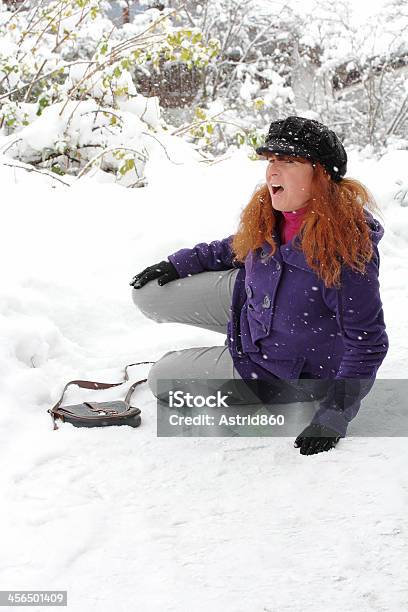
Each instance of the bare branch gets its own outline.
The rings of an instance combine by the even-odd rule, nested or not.
[[[28,172],[38,173],[53,179],[63,184],[64,186],[71,187],[71,184],[64,181],[53,173],[49,171],[45,170],[40,170],[32,166],[22,165],[16,163],[6,162],[2,160],[0,163],[0,165],[8,166],[9,167],[22,169]]]
[[[143,135],[148,136],[152,138],[158,142],[164,150],[167,158],[168,158],[170,162],[176,165],[183,165],[183,163],[181,162],[176,162],[169,157],[171,156],[169,156],[166,148],[160,140],[151,134],[146,132],[142,132]]]

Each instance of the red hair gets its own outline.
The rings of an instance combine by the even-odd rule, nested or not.
[[[376,213],[381,213],[372,195],[364,185],[357,180],[345,178],[338,182],[334,182],[320,163],[315,163],[311,186],[311,198],[303,218],[298,237],[308,265],[324,282],[327,287],[333,286],[340,287],[341,264],[346,264],[355,270],[364,273],[366,263],[372,258],[373,250],[368,224],[364,212],[364,206]],[[268,187],[265,183],[255,191],[250,201],[241,214],[239,228],[232,241],[232,247],[237,261],[243,262],[250,251],[259,248],[265,241],[271,245],[271,255],[276,252],[277,245],[271,236],[283,214],[273,208]],[[300,162],[307,163],[307,159],[297,158]]]

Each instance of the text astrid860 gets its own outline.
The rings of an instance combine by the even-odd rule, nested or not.
[[[247,415],[228,415],[222,414],[216,418],[207,414],[199,414],[195,416],[183,415],[175,415],[173,414],[169,416],[169,421],[170,425],[175,426],[185,425],[188,426],[219,426],[223,425],[228,426],[280,426],[284,425],[284,415],[251,414]]]

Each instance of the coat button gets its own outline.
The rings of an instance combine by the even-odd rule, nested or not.
[[[252,289],[250,286],[247,286],[246,289],[246,293],[249,298],[251,298],[253,294]]]
[[[270,308],[271,304],[271,301],[268,295],[265,295],[262,304],[263,308]]]
[[[278,272],[281,268],[281,265],[278,261],[276,265],[276,269]]]

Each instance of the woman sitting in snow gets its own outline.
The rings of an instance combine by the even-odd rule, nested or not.
[[[256,151],[268,160],[265,185],[257,190],[242,213],[238,231],[228,238],[181,249],[163,261],[142,271],[132,279],[134,302],[144,315],[159,322],[178,322],[228,334],[225,345],[167,352],[151,369],[147,381],[157,397],[157,381],[178,379],[241,382],[240,393],[231,396],[236,403],[271,402],[281,388],[301,389],[298,383],[308,381],[310,393],[302,396],[322,400],[311,422],[294,441],[302,454],[313,454],[333,448],[341,437],[345,437],[348,424],[357,414],[361,400],[369,391],[389,347],[379,289],[379,259],[378,243],[385,231],[367,208],[378,209],[367,189],[357,181],[345,178],[347,158],[343,145],[333,131],[313,120],[294,116],[272,123],[265,144]]]

